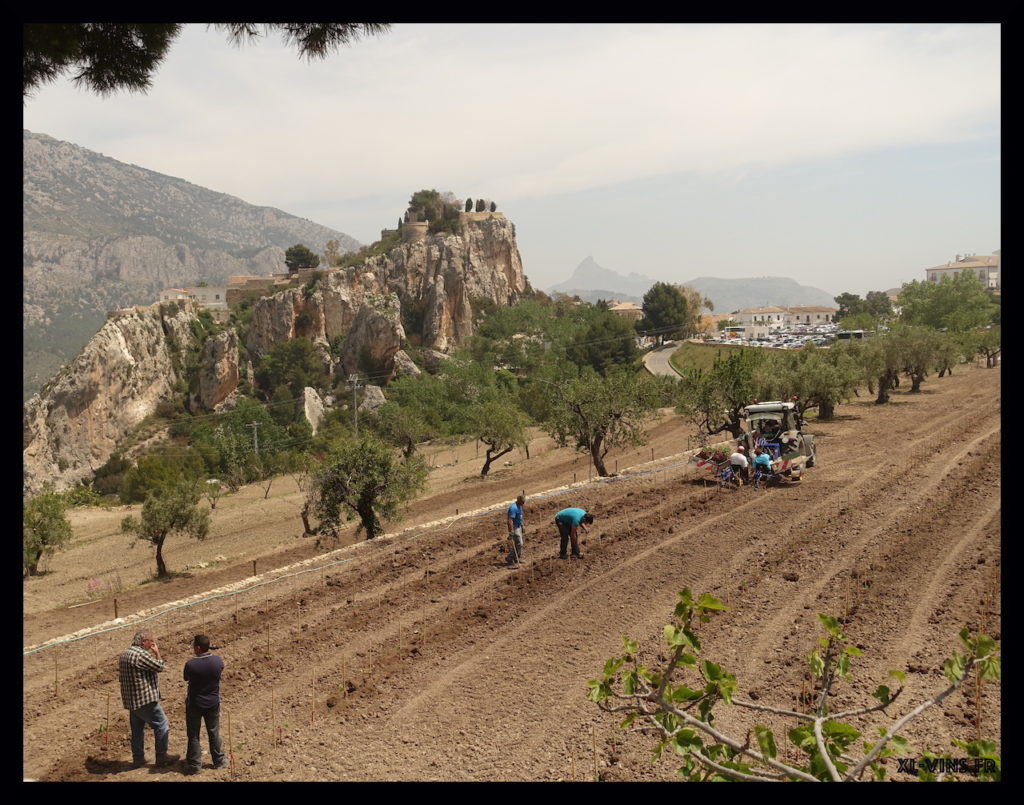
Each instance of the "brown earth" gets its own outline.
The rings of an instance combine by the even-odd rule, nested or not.
[[[815,612],[846,616],[845,630],[865,652],[853,662],[853,681],[839,688],[837,707],[865,705],[890,668],[908,670],[906,690],[891,713],[900,715],[946,685],[940,668],[964,626],[1000,637],[1000,371],[965,367],[952,377],[930,379],[918,395],[901,390],[882,408],[862,397],[840,407],[838,420],[810,425],[817,437],[819,464],[799,483],[764,490],[711,488],[684,462],[690,429],[679,417],[663,416],[646,447],[611,455],[621,477],[588,484],[588,464],[538,436],[530,451],[482,482],[474,444],[434,450],[431,490],[385,538],[330,551],[301,536],[300,493],[291,478],[276,481],[267,500],[256,486],[220,500],[206,542],[168,541],[165,555],[171,570],[187,571],[169,581],[142,583],[154,572],[153,554],[116,533],[126,509],[74,511],[74,545],[51,560],[47,575],[24,583],[24,776],[45,781],[233,780],[250,781],[555,781],[600,780],[674,780],[678,757],[650,761],[651,738],[617,729],[618,720],[584,699],[587,683],[630,635],[653,657],[681,588],[714,594],[731,608],[702,628],[704,654],[737,675],[739,692],[764,703],[796,708],[806,682],[804,658],[821,633]],[[227,665],[223,682],[222,731],[232,750],[233,768],[214,772],[204,747],[204,774],[186,779],[178,769],[131,769],[126,712],[120,707],[115,660],[142,619],[156,631],[168,668],[161,681],[173,752],[184,752],[182,667],[193,633],[208,632]],[[979,692],[973,681],[903,729],[915,750],[963,755],[950,740],[976,738]],[[569,505],[581,505],[597,516],[580,561],[558,561],[553,513]],[[504,506],[522,489],[527,493],[527,550],[522,569],[505,569]],[[986,682],[980,692],[982,735],[1000,742],[1000,684]],[[741,738],[753,721],[742,711],[721,707],[719,726]],[[852,721],[869,738],[888,718],[878,713]],[[113,624],[114,597],[123,623]]]

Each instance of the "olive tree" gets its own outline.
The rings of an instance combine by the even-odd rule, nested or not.
[[[134,536],[133,545],[140,540],[154,545],[158,579],[170,576],[163,557],[163,547],[166,539],[173,534],[178,534],[199,540],[205,539],[209,530],[209,510],[199,508],[198,503],[201,496],[199,485],[191,479],[181,478],[164,488],[150,494],[145,500],[139,519],[130,514],[121,521],[121,532]]]
[[[48,490],[30,499],[23,506],[23,576],[38,576],[38,566],[42,559],[50,556],[67,545],[72,535],[71,525],[65,513],[67,502],[64,495]]]
[[[471,431],[486,447],[485,460],[480,473],[483,478],[487,475],[493,462],[518,447],[525,449],[528,442],[527,429],[528,419],[511,399],[499,398],[475,407],[470,416]]]
[[[611,448],[643,445],[646,441],[646,423],[654,417],[660,400],[660,386],[652,378],[620,368],[611,369],[604,377],[587,366],[578,378],[559,384],[551,384],[556,390],[551,399],[551,414],[543,427],[560,446],[572,445],[578,451],[588,453],[599,476],[609,476],[604,459]]]
[[[318,533],[336,536],[343,518],[359,517],[359,527],[370,540],[383,533],[382,519],[396,519],[402,507],[424,488],[427,476],[427,466],[420,456],[413,456],[404,462],[397,459],[391,446],[370,435],[357,439],[343,441],[331,451],[321,464],[311,472],[307,495],[308,509],[319,521]]]

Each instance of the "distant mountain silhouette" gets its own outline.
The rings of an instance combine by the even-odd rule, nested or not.
[[[638,298],[642,297],[657,280],[635,273],[624,275],[598,265],[590,255],[577,266],[569,279],[545,289],[547,293],[556,292],[575,294],[579,291],[600,291],[616,294],[616,298],[621,298],[623,294]]]
[[[772,305],[787,306],[835,306],[834,295],[815,287],[804,286],[787,277],[763,277],[736,279],[724,279],[709,277],[699,277],[679,284],[691,287],[713,302],[715,313],[727,313],[746,308]],[[577,267],[567,280],[545,289],[549,293],[557,292],[579,297],[585,301],[594,302],[600,298],[641,303],[643,296],[658,280],[636,273],[624,275],[598,265],[589,255]]]
[[[833,295],[819,288],[804,286],[789,278],[779,277],[762,277],[735,279],[723,279],[708,277],[700,277],[681,283],[693,288],[713,301],[715,313],[726,313],[749,308],[773,305],[786,306],[821,306],[836,307]]]

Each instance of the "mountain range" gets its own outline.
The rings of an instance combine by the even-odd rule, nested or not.
[[[709,277],[698,277],[678,284],[691,287],[713,302],[715,312],[726,313],[746,308],[773,305],[789,306],[808,305],[835,306],[833,295],[818,288],[801,285],[792,279],[781,277],[760,277],[737,279],[724,279]],[[598,265],[589,255],[577,267],[567,280],[545,289],[549,293],[565,293],[592,302],[599,298],[641,302],[643,294],[658,280],[633,272],[624,275]]]
[[[360,243],[348,235],[271,207],[251,205],[237,198],[114,159],[67,142],[23,130],[23,398],[27,398],[60,367],[73,358],[106,319],[108,311],[133,305],[153,303],[162,288],[199,284],[222,285],[230,275],[264,275],[285,270],[284,250],[300,242],[321,255],[329,239],[338,241],[341,253],[359,249]]]

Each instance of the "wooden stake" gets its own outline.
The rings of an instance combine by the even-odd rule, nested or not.
[[[274,690],[273,684],[271,687],[271,705],[272,727],[272,740],[276,739],[275,743],[279,743],[279,737],[277,732],[276,719],[276,712]]]
[[[235,772],[235,763],[233,743],[232,739],[231,716],[229,711],[227,714],[228,742],[228,749],[230,769],[231,776],[233,777]]]
[[[106,716],[104,736],[104,743],[109,742],[110,728],[110,704],[111,696],[108,690],[106,700]]]
[[[256,559],[252,560],[252,575],[254,576],[258,575],[256,573]]]
[[[982,703],[981,692],[982,684],[980,667],[976,667],[976,693],[975,697],[976,711],[976,740],[981,740],[982,736]]]
[[[596,730],[593,724],[591,728],[592,738],[593,757],[594,773],[594,780],[599,781],[597,752],[596,747]]]
[[[570,748],[570,771],[571,781],[575,783],[575,767],[574,756]]]
[[[845,592],[845,606],[844,623],[848,622],[849,618],[850,592],[850,574],[848,573],[846,577]]]
[[[311,672],[311,715],[310,724],[314,724],[315,710],[315,665]]]
[[[55,673],[54,678],[54,696],[56,697],[58,693],[58,653],[55,649],[54,656],[54,669]]]
[[[118,602],[116,598],[115,597],[113,601],[114,609],[114,619],[117,620],[118,618]]]

